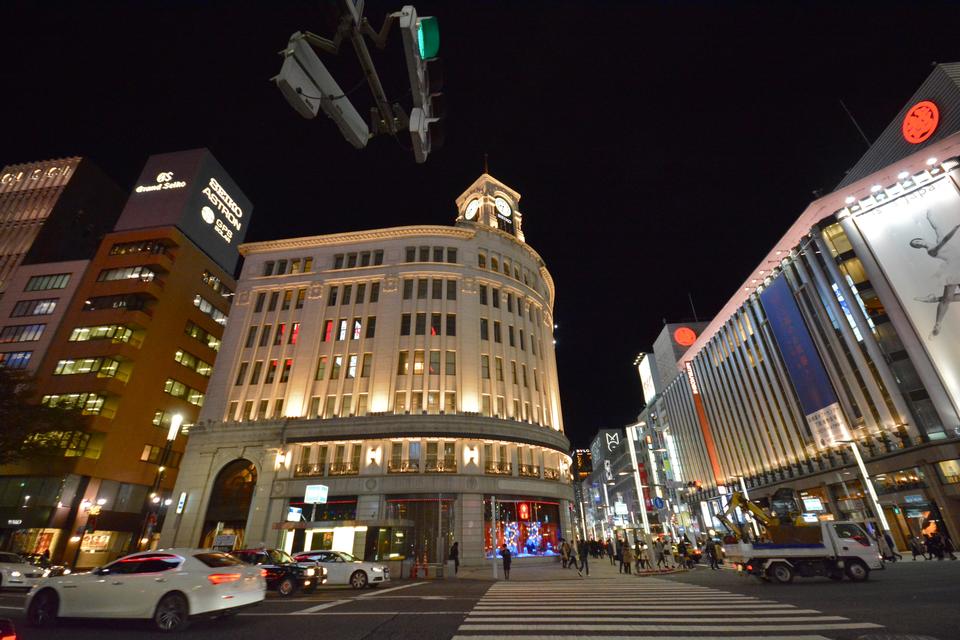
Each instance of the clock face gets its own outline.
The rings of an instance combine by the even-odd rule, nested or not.
[[[479,199],[473,199],[467,206],[464,213],[464,218],[467,220],[472,220],[476,217],[480,204]]]
[[[512,211],[510,205],[505,199],[501,197],[497,197],[495,200],[495,206],[498,213],[502,216],[506,218],[510,218]]]

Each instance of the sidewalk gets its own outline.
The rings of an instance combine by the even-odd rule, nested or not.
[[[642,572],[638,574],[628,575],[618,573],[618,564],[611,564],[608,558],[594,559],[589,560],[590,575],[581,577],[575,568],[563,569],[559,557],[553,562],[546,563],[539,558],[532,562],[525,562],[526,559],[513,559],[510,581],[545,581],[624,578],[634,579],[647,576],[668,575],[682,570]],[[493,581],[492,561],[488,561],[484,566],[461,567],[457,577],[448,579]],[[502,562],[497,560],[497,580],[503,580]]]

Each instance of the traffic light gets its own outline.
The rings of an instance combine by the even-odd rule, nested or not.
[[[440,61],[437,55],[439,48],[439,26],[436,18],[428,16],[418,18],[415,7],[408,5],[401,10],[399,20],[414,106],[409,117],[409,128],[416,161],[420,163],[425,162],[430,152],[441,148],[443,141],[440,119],[444,116],[443,96],[440,92],[443,81]]]
[[[273,79],[291,106],[304,117],[310,119],[316,117],[320,109],[335,122],[345,139],[358,149],[365,148],[370,136],[369,127],[354,107],[301,32],[295,32],[290,38],[287,49],[282,52],[284,59],[280,73]]]

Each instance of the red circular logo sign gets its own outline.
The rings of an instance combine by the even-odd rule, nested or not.
[[[690,346],[696,341],[697,337],[696,333],[691,329],[687,327],[680,327],[674,331],[674,339],[680,346]]]
[[[912,144],[919,144],[930,138],[938,126],[940,116],[938,107],[932,101],[921,101],[909,109],[902,123],[902,132],[906,141]]]

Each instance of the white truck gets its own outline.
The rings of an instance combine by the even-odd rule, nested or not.
[[[871,570],[884,569],[882,556],[876,543],[858,523],[847,521],[821,521],[819,527],[819,541],[803,543],[742,542],[724,545],[726,559],[742,574],[755,576],[765,581],[788,583],[796,576],[807,577],[824,576],[834,580],[842,580],[845,574],[851,581],[857,582],[867,580]],[[818,524],[810,524],[809,528],[815,528]]]

